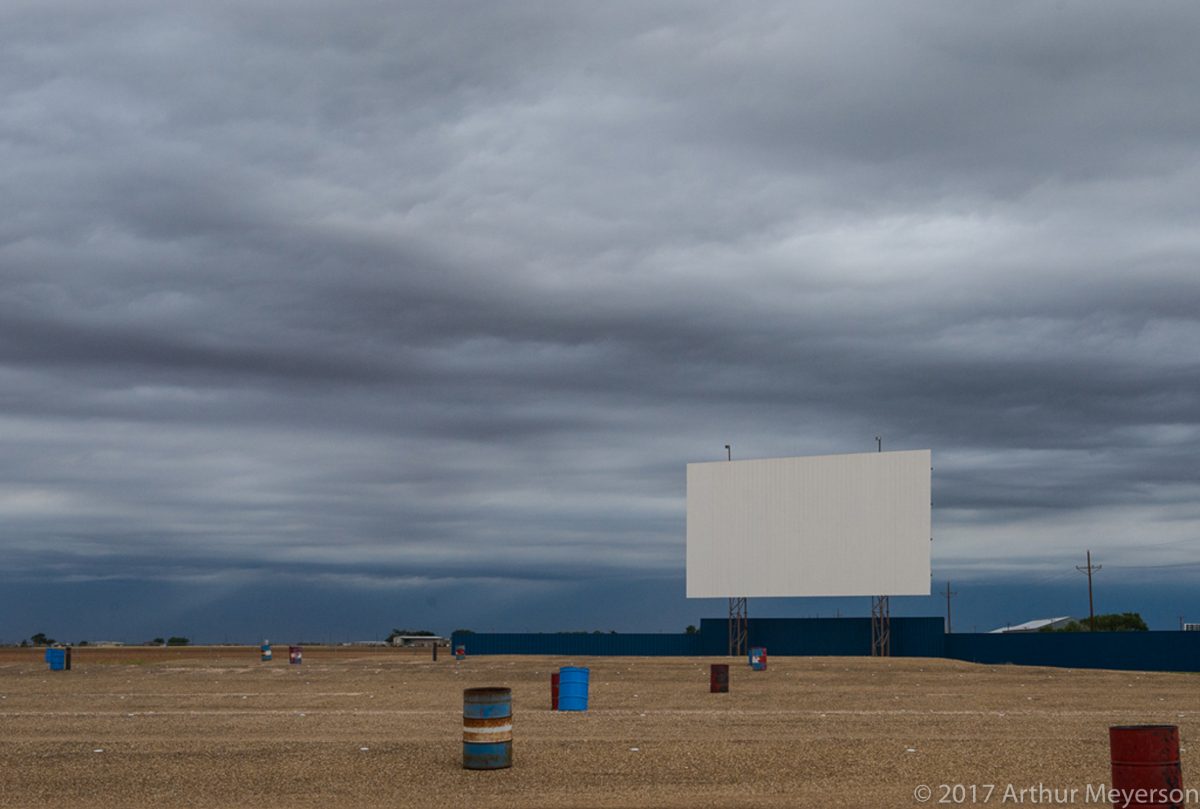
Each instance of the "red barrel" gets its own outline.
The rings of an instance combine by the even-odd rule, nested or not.
[[[1178,728],[1172,725],[1110,726],[1110,744],[1114,805],[1136,809],[1155,807],[1176,809],[1184,806]]]
[[[551,682],[551,694],[552,710],[557,711],[559,703],[560,673],[558,672],[552,672],[550,676]]]
[[[729,690],[729,668],[728,664],[711,664],[710,669],[710,693],[727,693]]]

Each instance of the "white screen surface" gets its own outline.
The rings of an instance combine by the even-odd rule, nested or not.
[[[888,595],[926,595],[930,594],[931,480],[931,450],[695,463],[687,465],[687,598]]]

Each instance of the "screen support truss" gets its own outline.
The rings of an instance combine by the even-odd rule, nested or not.
[[[744,596],[740,598],[729,598],[728,637],[728,656],[743,656],[747,654],[748,633],[747,614],[747,600]]]
[[[871,652],[872,656],[890,657],[890,608],[888,595],[872,597],[871,608]]]

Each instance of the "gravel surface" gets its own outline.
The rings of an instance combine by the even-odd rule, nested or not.
[[[444,652],[435,664],[427,651],[306,647],[303,666],[288,666],[285,646],[276,648],[276,661],[260,664],[256,647],[76,649],[72,672],[47,672],[40,650],[0,649],[0,807],[355,807],[454,806],[479,807],[913,807],[918,785],[931,786],[934,806],[948,784],[976,785],[974,805],[1104,806],[1087,798],[1087,785],[1109,783],[1108,725],[1167,722],[1181,726],[1185,786],[1200,764],[1189,743],[1200,731],[1200,675],[972,665],[939,659],[771,658],[768,672],[751,672],[741,659],[474,657],[458,663]],[[514,768],[475,773],[461,769],[462,688],[511,686],[514,700]],[[591,667],[590,711],[583,715],[549,711],[549,673],[566,663]],[[731,662],[730,694],[708,694],[708,663]],[[1040,786],[1079,794],[1022,793]]]

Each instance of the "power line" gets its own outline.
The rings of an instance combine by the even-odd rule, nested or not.
[[[1200,538],[1194,537],[1186,537],[1154,543],[1137,543],[1138,550],[1152,548],[1170,547],[1188,544],[1195,544],[1200,543]]]
[[[1109,565],[1115,569],[1129,570],[1152,569],[1166,569],[1184,567],[1195,567],[1200,566],[1200,561],[1185,562],[1169,563],[1155,565]]]
[[[1048,572],[1040,574],[1032,578],[1033,581],[1038,583],[1060,580],[1069,576],[1069,571],[1061,571],[1052,573]]]

